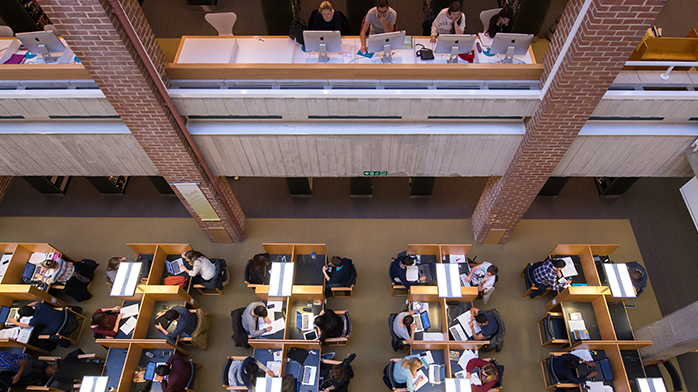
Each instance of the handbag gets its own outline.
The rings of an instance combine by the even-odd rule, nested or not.
[[[302,45],[304,45],[304,41],[303,32],[308,29],[307,25],[304,20],[300,18],[292,21],[289,30],[289,37],[293,39]]]
[[[164,279],[164,284],[167,285],[177,285],[186,290],[187,286],[187,277],[183,276],[169,276]]]
[[[416,56],[422,58],[420,59],[424,61],[429,60],[434,60],[435,57],[433,51],[430,49],[425,47],[421,44],[416,44],[418,45],[422,47],[422,48],[417,50],[416,55]]]

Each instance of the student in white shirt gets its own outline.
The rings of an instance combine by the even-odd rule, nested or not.
[[[463,34],[466,25],[465,16],[462,11],[462,7],[460,1],[454,1],[448,7],[441,10],[432,24],[431,31],[431,37],[430,42],[435,43],[439,34]]]
[[[483,296],[483,303],[487,303],[494,289],[494,285],[496,281],[496,276],[498,272],[498,268],[489,262],[486,261],[481,264],[472,268],[469,274],[464,280],[474,286],[478,286],[478,292],[481,292]]]
[[[182,270],[188,272],[192,279],[192,284],[200,284],[206,281],[209,281],[214,278],[216,274],[215,267],[209,259],[201,253],[192,249],[181,255],[192,267],[191,271],[184,265],[182,265]]]

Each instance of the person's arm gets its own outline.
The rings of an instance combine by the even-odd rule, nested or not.
[[[338,11],[335,10],[333,15],[332,24],[332,29],[336,31],[340,31],[341,29],[341,17]]]
[[[29,325],[24,323],[19,322],[16,318],[8,318],[7,322],[8,321],[11,322],[13,324],[22,328],[33,328]]]
[[[361,46],[360,51],[363,53],[367,53],[367,48],[366,43],[367,33],[371,23],[365,22],[360,32],[360,36]]]
[[[120,322],[123,316],[123,314],[121,313],[119,313],[115,322],[115,325],[113,329],[114,336],[116,336],[117,333],[118,335],[118,331],[120,326]]]
[[[16,384],[20,379],[22,374],[28,363],[29,362],[25,359],[22,359],[18,360],[19,365],[19,369],[17,373],[12,377],[12,384]]]
[[[327,271],[329,269],[329,265],[328,264],[324,264],[322,268],[322,272],[325,278],[325,280],[329,282],[331,278],[328,274]]]
[[[412,345],[414,341],[414,337],[416,328],[416,323],[412,323],[410,327],[411,328],[410,335],[410,339],[407,340],[408,345]]]
[[[435,43],[437,39],[438,33],[437,24],[440,18],[441,14],[441,11],[434,20],[431,26],[431,36],[430,41],[431,43]]]
[[[388,7],[388,13],[385,18],[381,16],[379,17],[380,21],[383,25],[386,33],[391,32],[393,31],[395,23],[395,21],[391,22],[388,16],[390,13],[390,7]]]
[[[461,11],[461,16],[455,21],[454,22],[455,27],[454,25],[455,34],[463,34],[463,33],[465,29],[465,22],[466,18],[464,13],[462,12]]]
[[[259,368],[260,369],[264,371],[268,376],[272,377],[276,377],[274,373],[267,367],[261,362],[256,359],[255,358],[255,362]]]
[[[200,272],[201,268],[201,262],[197,259],[192,261],[192,270],[187,270],[184,266],[184,270],[188,272],[191,277],[197,276]]]

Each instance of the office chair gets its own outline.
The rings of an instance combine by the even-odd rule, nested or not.
[[[233,36],[233,28],[237,19],[237,15],[233,12],[222,12],[218,13],[209,13],[205,14],[205,20],[215,28],[218,32],[218,36]]]
[[[13,29],[8,26],[0,26],[0,37],[13,37],[14,35]]]
[[[205,311],[200,308],[195,309],[189,309],[190,313],[195,313],[197,317],[197,324],[193,332],[190,337],[179,336],[178,341],[184,344],[190,344],[200,349],[205,350],[207,346],[208,333],[210,326],[210,321]]]
[[[353,292],[354,286],[356,282],[357,276],[358,276],[356,270],[355,266],[352,262],[351,267],[351,271],[349,285],[346,287],[331,287],[331,294],[333,298],[340,298],[345,297],[343,298],[349,297],[349,298],[353,297]]]
[[[197,363],[190,359],[189,362],[191,369],[191,373],[189,381],[187,383],[186,388],[186,392],[194,392],[192,388],[193,388],[193,385],[195,376],[195,372],[197,368],[202,368],[203,366]]]
[[[549,313],[538,321],[540,341],[541,340],[541,347],[558,345],[565,346],[569,344],[569,339],[567,333],[566,324],[562,313]]]
[[[198,290],[201,295],[223,295],[223,288],[224,284],[228,279],[229,273],[226,261],[223,259],[216,259],[214,258],[209,260],[214,264],[215,270],[215,276],[211,280],[201,284],[194,284],[192,287]]]
[[[534,290],[538,290],[533,281],[532,275],[532,271],[540,266],[544,262],[540,261],[535,263],[529,263],[520,274],[520,276],[523,276],[525,281],[525,291],[522,297],[526,297],[530,295]],[[546,287],[543,293],[539,295],[539,297],[543,296],[551,290],[550,287]]]
[[[55,341],[62,346],[67,347],[73,344],[76,344],[80,337],[85,318],[85,316],[74,311],[68,308],[64,308],[63,313],[64,319],[62,324],[58,331],[53,335],[40,335],[38,339],[46,339]]]
[[[98,356],[94,353],[84,354],[85,353],[76,355],[77,359],[86,364],[91,363],[94,365],[89,369],[80,369],[87,373],[84,375],[99,375],[103,369],[104,359]],[[43,385],[30,385],[26,386],[26,391],[64,392],[63,386],[54,376],[49,378]],[[47,362],[51,365],[58,364],[62,359],[61,357],[51,356],[39,356],[37,360]],[[79,389],[81,380],[78,379],[72,384],[73,390]],[[80,353],[83,351],[78,349]],[[67,355],[72,356],[72,353]]]
[[[496,366],[498,373],[498,380],[495,384],[490,390],[495,390],[499,391],[502,387],[502,382],[504,370],[504,366],[498,364],[496,360],[492,360],[492,363]]]
[[[392,338],[391,343],[392,348],[396,352],[401,349],[405,348],[406,343],[403,339],[396,335],[393,329],[394,321],[398,314],[399,313],[392,313],[389,317],[389,330]]]
[[[488,30],[489,26],[490,19],[495,15],[499,13],[502,9],[503,8],[497,8],[493,9],[490,9],[482,11],[479,16],[483,26],[483,32],[486,32]]]
[[[350,337],[352,330],[351,319],[348,311],[344,310],[345,311],[336,311],[335,313],[341,317],[342,317],[344,325],[343,326],[343,331],[341,336],[337,338],[329,338],[325,339],[325,344],[330,345],[342,346],[346,346],[348,342],[348,338]]]
[[[495,308],[485,311],[496,319],[498,326],[497,332],[489,339],[490,343],[485,345],[480,348],[480,351],[484,352],[488,352],[494,350],[497,352],[501,351],[503,347],[503,339],[505,335],[506,330],[502,319],[500,315]]]
[[[392,358],[387,366],[384,368],[383,373],[384,375],[383,380],[387,387],[393,391],[402,388],[406,388],[406,384],[396,382],[393,376],[394,369],[397,364],[400,360],[399,358]]]
[[[247,391],[247,389],[244,385],[240,386],[233,386],[229,385],[229,375],[230,369],[234,362],[238,362],[241,363],[247,357],[243,356],[229,356],[226,360],[222,373],[222,385],[226,390],[241,391]]]
[[[552,390],[571,388],[579,388],[578,384],[566,382],[561,382],[558,377],[555,373],[553,363],[554,357],[558,357],[566,353],[550,353],[550,355],[540,361],[543,374],[544,382],[545,389]]]
[[[677,370],[674,366],[671,361],[667,360],[659,360],[655,361],[649,361],[644,364],[644,368],[647,378],[663,378],[661,370],[659,366],[661,363],[669,375],[671,379],[672,385],[672,390],[668,392],[673,392],[684,391],[683,387],[682,382]]]

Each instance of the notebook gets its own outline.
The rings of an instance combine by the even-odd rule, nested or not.
[[[317,366],[304,366],[303,368],[301,380],[302,385],[313,385],[315,382],[317,370]]]

